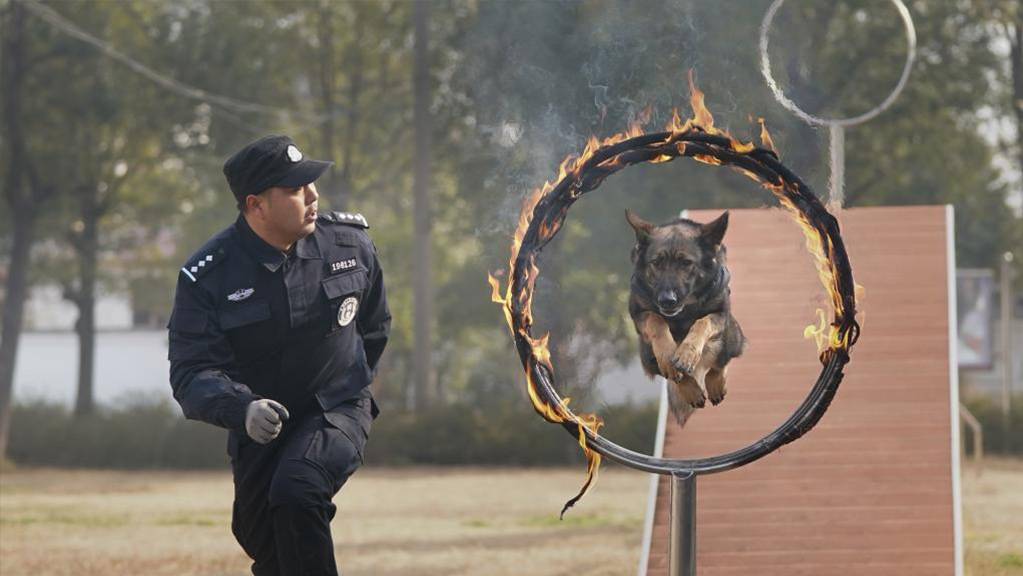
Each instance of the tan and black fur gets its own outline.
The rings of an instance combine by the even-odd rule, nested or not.
[[[661,375],[668,380],[669,404],[679,424],[683,424],[694,409],[703,407],[708,398],[715,406],[724,399],[727,362],[742,354],[746,340],[738,323],[730,311],[730,275],[726,265],[726,250],[722,242],[728,223],[728,211],[710,223],[702,224],[681,218],[663,225],[655,225],[626,210],[626,218],[635,231],[637,242],[632,252],[634,267],[630,290],[629,311],[640,339],[640,358],[645,371],[649,376]]]

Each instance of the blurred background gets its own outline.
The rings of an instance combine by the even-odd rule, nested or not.
[[[243,144],[268,133],[290,134],[309,157],[335,160],[319,183],[321,208],[365,214],[386,275],[394,328],[373,390],[383,410],[370,441],[366,462],[383,470],[382,483],[408,465],[491,465],[501,479],[524,471],[507,467],[578,465],[578,447],[557,427],[547,425],[532,411],[502,313],[490,300],[487,272],[501,275],[523,196],[556,174],[559,163],[593,136],[608,136],[645,117],[650,131],[667,124],[674,108],[689,116],[687,74],[691,69],[717,124],[746,142],[755,138],[763,117],[786,164],[823,195],[828,183],[828,133],[800,122],[774,100],[760,72],[756,42],[768,1],[478,1],[76,1],[0,0],[0,298],[3,308],[0,348],[0,436],[7,524],[45,524],[54,518],[12,498],[33,486],[158,485],[160,476],[121,475],[103,470],[215,470],[173,478],[228,483],[224,431],[183,419],[169,392],[166,328],[179,266],[209,237],[232,222],[237,212],[220,167]],[[1018,461],[998,459],[1023,454],[1023,177],[1023,12],[1014,0],[907,1],[918,32],[917,58],[905,91],[889,110],[869,123],[846,130],[845,207],[950,203],[955,209],[962,400],[983,431],[983,451],[1020,480]],[[622,214],[627,206],[652,221],[666,222],[684,209],[775,206],[769,194],[729,170],[681,162],[624,170],[580,203],[546,254],[535,305],[540,327],[560,336],[552,350],[565,396],[608,420],[607,436],[629,448],[652,453],[659,389],[639,369],[634,332],[626,309],[633,235]],[[779,12],[770,35],[774,72],[786,93],[812,114],[850,117],[870,109],[893,89],[907,52],[902,25],[888,1],[791,1]],[[623,543],[623,559],[637,554],[645,483],[632,490],[638,507],[587,516],[576,527]],[[168,525],[208,529],[225,543],[205,568],[177,566],[175,573],[241,573],[246,563],[231,543],[223,516]],[[536,478],[562,479],[551,505],[516,526],[539,531],[580,478],[554,468]],[[19,548],[18,537],[0,542],[13,573],[41,573],[53,566]],[[996,552],[988,573],[1023,573],[1023,534],[1015,533],[1016,552]],[[115,549],[95,559],[97,570],[137,573]],[[611,469],[607,502],[632,501],[612,489],[631,475]],[[494,520],[466,516],[459,526],[485,530]],[[229,491],[209,506],[230,506]]]

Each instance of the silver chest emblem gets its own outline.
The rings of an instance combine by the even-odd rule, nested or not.
[[[342,327],[349,325],[356,315],[358,307],[358,301],[356,297],[352,296],[345,299],[339,306],[337,318],[338,325]]]
[[[236,302],[244,300],[250,297],[254,292],[254,288],[246,288],[244,289],[240,289],[234,292],[227,296],[228,301]]]

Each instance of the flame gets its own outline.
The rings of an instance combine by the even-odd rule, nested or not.
[[[736,139],[731,138],[732,147],[736,152],[744,154],[748,153],[753,151],[756,147],[752,142],[744,143]]]
[[[691,95],[690,101],[694,114],[694,123],[710,133],[720,133],[714,127],[714,117],[705,105],[705,96],[703,92],[696,87],[694,79],[694,72],[691,68],[688,75],[688,79]]]
[[[763,146],[778,155],[777,150],[775,147],[773,140],[769,132],[768,132],[764,118],[758,118],[758,121],[761,127],[760,137]]]
[[[706,155],[697,154],[692,157],[695,160],[706,164],[718,166],[722,165],[722,162],[716,156]]]
[[[832,262],[834,248],[829,238],[821,233],[798,209],[784,193],[781,186],[770,185],[765,183],[765,187],[771,190],[801,228],[804,234],[806,248],[811,255],[821,281],[835,307],[835,317],[845,317],[846,313],[844,307]],[[852,332],[848,330],[843,332],[837,322],[830,323],[830,329],[826,337],[822,334],[826,328],[826,316],[823,310],[817,309],[818,317],[825,319],[818,325],[810,325],[804,331],[804,335],[815,340],[822,359],[828,350],[849,349]]]
[[[643,124],[649,120],[649,114],[641,114],[627,131],[602,140],[590,137],[581,155],[567,157],[560,164],[557,178],[546,182],[525,198],[512,242],[509,269],[514,271],[524,237],[532,222],[534,210],[541,200],[566,178],[577,178],[579,168],[603,147],[643,134]],[[588,446],[586,431],[597,434],[603,422],[598,416],[591,414],[574,414],[568,407],[567,399],[557,406],[548,405],[541,397],[532,372],[527,366],[527,392],[534,409],[546,420],[553,423],[575,423],[578,427],[579,442],[587,461],[587,478],[578,494],[568,501],[561,511],[561,516],[585,495],[596,481],[601,460],[601,455]],[[522,317],[522,327],[517,333],[529,343],[535,361],[552,375],[553,371],[548,343],[549,333],[538,339],[531,338],[529,330],[533,323],[532,310],[532,298],[538,270],[534,259],[531,255],[524,273],[525,281],[519,293],[519,300]],[[502,297],[499,280],[493,275],[488,273],[488,281],[491,287],[491,301],[501,304],[510,330],[515,334],[512,300],[512,280],[510,279]],[[545,240],[553,237],[558,230],[544,225],[539,228],[540,237]]]
[[[729,141],[732,149],[736,152],[743,154],[751,153],[756,147],[753,142],[742,142],[727,132],[716,127],[713,115],[705,104],[705,93],[696,86],[692,68],[688,75],[688,82],[690,90],[690,104],[693,114],[693,118],[683,121],[678,111],[674,109],[671,119],[665,128],[677,137],[696,128],[708,134],[726,137]],[[716,166],[722,163],[715,158],[701,155],[696,155],[693,159]],[[654,163],[668,161],[674,158],[662,156],[653,160]]]
[[[825,334],[828,324],[826,313],[823,309],[817,308],[816,313],[818,317],[818,325],[810,324],[804,330],[804,338],[809,339],[813,339],[816,343],[819,352],[824,349],[827,339]]]
[[[671,119],[664,129],[677,136],[695,129],[699,129],[709,134],[724,135],[721,131],[715,128],[713,115],[705,105],[705,95],[695,84],[693,70],[689,70],[688,81],[690,92],[690,104],[694,117],[683,121],[677,109],[673,110]]]
[[[530,332],[533,323],[532,304],[535,282],[539,272],[533,251],[527,254],[524,262],[519,262],[523,241],[530,229],[536,208],[558,187],[568,186],[560,191],[573,199],[583,192],[579,189],[583,168],[589,168],[596,155],[608,147],[645,134],[644,127],[650,120],[652,108],[646,107],[626,130],[603,139],[590,136],[581,154],[568,156],[559,164],[557,176],[525,196],[512,240],[508,270],[521,275],[518,280],[510,275],[502,296],[501,281],[493,274],[488,274],[492,301],[501,305],[511,333],[529,345],[534,366],[526,366],[528,396],[535,410],[549,422],[577,426],[579,444],[588,462],[587,478],[579,493],[565,504],[562,514],[586,494],[597,479],[601,456],[589,446],[588,435],[596,436],[603,425],[602,419],[594,414],[575,414],[568,408],[569,398],[556,405],[547,404],[541,396],[534,370],[554,375],[548,334],[534,339]],[[730,166],[771,191],[801,227],[821,281],[836,307],[835,318],[846,317],[832,259],[834,248],[826,234],[822,234],[793,203],[783,185],[766,181],[757,174],[738,166]],[[695,84],[693,70],[688,76],[693,117],[683,121],[677,110],[673,110],[671,118],[665,128],[669,133],[665,145],[674,146],[680,156],[686,153],[686,142],[681,138],[694,131],[726,138],[733,153],[750,154],[757,150],[753,142],[743,142],[715,126],[713,116],[705,104],[705,95]],[[849,349],[851,330],[842,331],[836,322],[829,324],[824,310],[817,309],[818,323],[804,329],[804,336],[815,340],[823,361],[827,349]],[[551,222],[544,221],[536,229],[539,243],[546,243],[557,233],[563,220],[555,219]],[[763,118],[758,118],[762,147],[777,153]],[[720,166],[723,162],[713,155],[694,154],[694,160]],[[620,167],[618,155],[602,161],[601,167]],[[663,154],[648,161],[655,163],[673,160],[674,156]],[[519,314],[519,326],[515,322],[516,309]],[[517,285],[518,293],[513,295],[513,285]]]
[[[595,414],[574,414],[568,407],[570,399],[565,397],[558,406],[547,404],[541,397],[532,371],[527,369],[527,394],[535,410],[548,422],[557,423],[573,422],[578,426],[578,441],[587,461],[587,477],[579,492],[563,506],[559,516],[563,517],[566,511],[582,498],[596,482],[601,461],[601,455],[588,446],[587,431],[595,435],[603,425],[603,420]],[[548,333],[537,339],[531,337],[526,328],[518,332],[528,343],[536,363],[553,375]],[[499,280],[493,274],[488,274],[488,280],[492,289],[491,300],[502,305],[508,325],[514,330],[511,302],[511,285],[510,281],[505,297],[501,296]],[[532,292],[532,280],[536,277],[531,271],[529,285],[530,300]],[[524,304],[524,310],[532,305],[528,298]],[[533,271],[536,264],[531,264]]]

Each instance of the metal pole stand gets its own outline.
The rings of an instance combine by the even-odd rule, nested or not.
[[[691,470],[671,473],[669,534],[669,576],[695,576],[696,572],[696,474]]]

